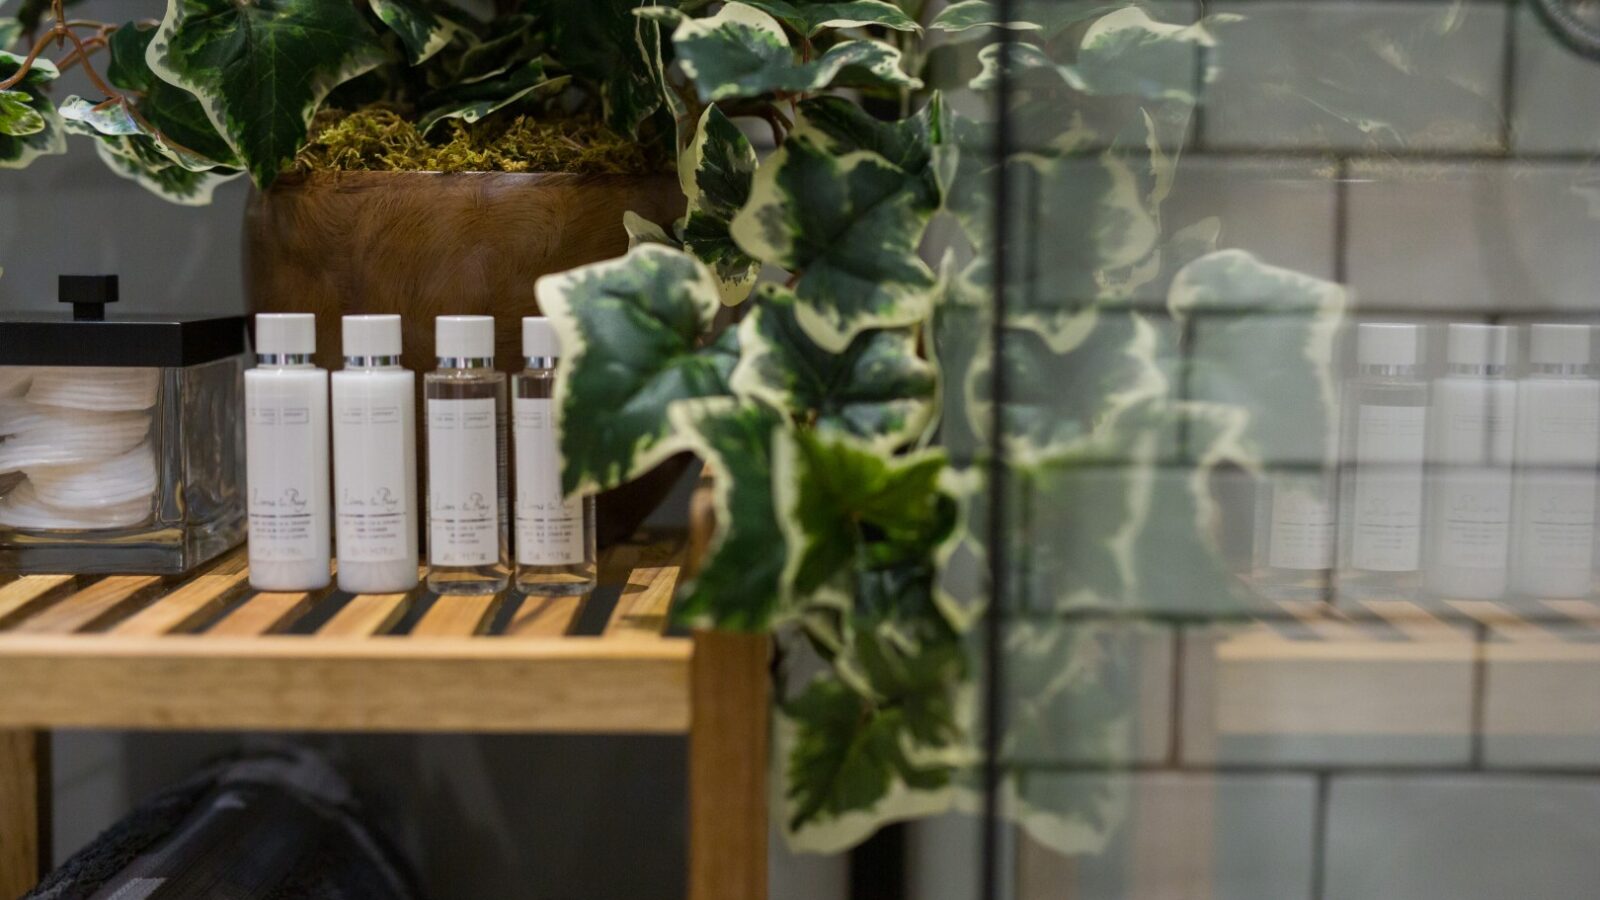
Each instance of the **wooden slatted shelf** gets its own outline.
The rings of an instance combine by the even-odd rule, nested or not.
[[[751,900],[765,895],[766,642],[760,636],[668,633],[670,605],[690,544],[684,534],[655,534],[612,548],[602,555],[600,586],[588,595],[570,597],[433,595],[421,588],[408,594],[272,593],[251,591],[242,549],[183,579],[131,576],[0,575],[0,900],[15,897],[33,883],[43,851],[41,794],[39,736],[54,728],[428,731],[687,734],[690,738],[691,896],[695,900]]]

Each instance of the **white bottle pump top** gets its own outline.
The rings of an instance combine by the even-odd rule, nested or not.
[[[1589,326],[1577,324],[1534,324],[1531,329],[1530,362],[1534,364],[1583,366],[1589,364],[1591,334]]]
[[[1471,323],[1451,323],[1447,331],[1447,363],[1454,365],[1505,367],[1509,364],[1511,327],[1506,326]]]
[[[1357,363],[1363,366],[1417,366],[1419,326],[1405,323],[1362,323],[1358,326],[1357,339]]]
[[[489,316],[441,316],[436,318],[436,357],[443,359],[492,359],[495,355],[494,319]]]
[[[560,355],[558,338],[553,325],[547,318],[539,316],[523,317],[522,324],[523,356],[527,358],[558,358]]]
[[[396,357],[402,353],[402,334],[401,319],[400,315],[344,315],[342,322],[343,355],[348,358]]]
[[[309,355],[315,352],[316,337],[315,330],[315,315],[307,313],[278,313],[274,314],[257,314],[256,319],[256,343],[255,352],[259,355]]]

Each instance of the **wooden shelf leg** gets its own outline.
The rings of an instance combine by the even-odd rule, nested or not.
[[[689,900],[765,900],[768,895],[768,842],[767,779],[769,720],[769,640],[768,636],[697,631],[691,671],[691,724],[689,740]]]
[[[31,890],[46,871],[49,855],[50,832],[49,787],[50,781],[48,732],[25,730],[0,730],[0,900],[14,900]]]

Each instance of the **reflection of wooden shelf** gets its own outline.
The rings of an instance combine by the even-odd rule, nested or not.
[[[1600,617],[1600,603],[1566,600],[1497,602],[1438,599],[1343,599],[1336,605],[1320,601],[1262,600],[1251,623],[1196,629],[1189,639],[1184,676],[1185,762],[1340,767],[1358,765],[1600,768]]]
[[[667,633],[668,612],[686,552],[683,535],[662,535],[613,548],[602,556],[600,588],[585,597],[435,596],[428,594],[255,593],[240,551],[187,578],[22,576],[0,585],[0,730],[0,767],[0,898],[10,899],[32,885],[44,850],[43,733],[52,728],[338,730],[690,734],[694,899],[765,896],[765,832],[766,642],[757,636]]]

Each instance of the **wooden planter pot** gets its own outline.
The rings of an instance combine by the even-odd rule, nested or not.
[[[312,312],[318,316],[318,364],[336,370],[341,364],[339,316],[360,313],[398,313],[404,320],[404,365],[418,372],[419,428],[422,373],[434,367],[434,316],[449,314],[493,315],[497,321],[497,364],[508,373],[522,368],[520,318],[539,313],[533,285],[540,276],[622,255],[628,247],[621,216],[627,210],[664,225],[682,214],[685,202],[675,176],[387,172],[337,172],[284,177],[267,192],[252,195],[246,218],[246,267],[250,306],[254,312]],[[662,499],[688,463],[677,459],[630,485],[599,497],[598,527],[602,544],[628,536]]]

